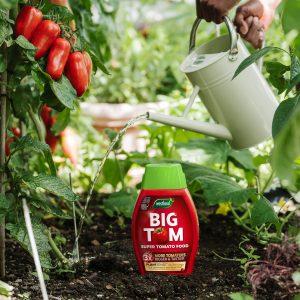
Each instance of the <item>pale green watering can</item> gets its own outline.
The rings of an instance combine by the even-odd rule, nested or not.
[[[157,122],[200,133],[222,139],[228,140],[232,147],[236,149],[248,148],[256,145],[271,136],[272,120],[278,104],[276,99],[272,91],[256,65],[257,64],[253,64],[232,80],[234,74],[241,62],[250,55],[248,51],[238,36],[232,23],[228,17],[225,17],[225,23],[229,31],[229,35],[221,36],[195,49],[196,32],[201,20],[197,18],[191,31],[190,46],[190,52],[181,65],[180,70],[184,72],[192,84],[194,88],[182,117],[169,116],[152,112],[148,112],[148,119]],[[196,98],[198,94],[201,100],[216,123],[209,123],[188,119],[187,116]]]

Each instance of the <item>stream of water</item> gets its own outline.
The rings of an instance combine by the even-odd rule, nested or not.
[[[93,180],[88,194],[83,212],[80,218],[77,236],[76,237],[73,250],[73,261],[77,262],[79,260],[78,245],[79,238],[81,233],[88,206],[96,183],[100,175],[104,165],[107,159],[117,143],[122,137],[130,127],[134,126],[137,122],[144,120],[147,120],[147,114],[143,114],[136,117],[128,121],[124,126],[119,132],[113,140],[110,145],[99,165],[95,176]]]

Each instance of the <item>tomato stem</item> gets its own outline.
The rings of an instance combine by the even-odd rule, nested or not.
[[[5,144],[6,122],[7,98],[7,71],[5,70],[1,75],[0,92],[1,96],[0,97],[0,115],[1,119],[0,126],[0,181],[0,193],[4,196],[6,189],[4,182],[6,181],[5,162]],[[2,280],[5,276],[5,219],[3,216],[0,221],[0,276]],[[7,49],[5,43],[4,43],[1,50],[3,58],[5,65],[7,61]]]
[[[56,256],[61,262],[64,266],[69,266],[68,260],[59,249],[53,239],[51,233],[49,229],[48,231],[48,237],[49,245],[50,245],[52,250]]]
[[[43,126],[40,121],[38,117],[33,111],[32,107],[30,106],[29,105],[29,110],[28,112],[31,119],[36,129],[36,131],[38,135],[38,137],[41,142],[45,142],[45,135]]]

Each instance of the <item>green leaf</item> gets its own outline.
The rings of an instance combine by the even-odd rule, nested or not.
[[[280,94],[284,92],[287,88],[289,82],[286,78],[285,80],[284,74],[290,69],[289,66],[284,65],[278,62],[265,62],[266,69],[269,74],[269,79],[273,86],[278,89],[278,93]]]
[[[46,144],[39,141],[40,140],[33,139],[29,134],[25,136],[24,136],[15,142],[11,144],[11,150],[14,151],[18,151],[23,150],[32,151],[43,154],[45,159],[49,166],[52,175],[55,176],[57,172],[56,173],[56,168],[54,164],[52,156],[50,147]]]
[[[93,67],[96,67],[103,71],[103,73],[108,74],[106,75],[110,75],[110,73],[104,64],[92,51],[88,51],[92,60],[93,64]]]
[[[104,132],[108,137],[111,143],[114,140],[118,133],[117,131],[116,133],[116,131],[109,128],[105,128],[104,131]],[[121,138],[116,144],[114,148],[116,150],[120,149],[121,148],[122,140]]]
[[[7,68],[7,60],[5,59],[3,54],[1,52],[0,54],[0,73],[3,73]]]
[[[104,210],[109,216],[113,217],[114,215],[115,214],[119,216],[121,215],[127,218],[131,218],[132,216],[133,211],[137,198],[138,195],[136,190],[132,190],[130,191],[132,192],[128,193],[126,191],[122,191],[111,194],[108,199],[103,199]]]
[[[18,0],[0,0],[0,9],[4,9],[5,10],[10,9],[15,6],[18,2]]]
[[[248,149],[239,150],[235,150],[231,149],[231,150],[229,153],[229,157],[236,166],[247,170],[255,170],[255,167],[253,161],[253,157],[251,153]]]
[[[291,98],[290,98],[280,103],[274,115],[272,126],[272,133],[273,137],[276,137],[277,135],[285,125],[300,105],[300,95],[295,96],[297,97]]]
[[[30,199],[31,200],[30,203],[37,208],[43,209],[44,211],[57,217],[63,219],[71,219],[71,217],[67,214],[58,206],[53,204],[49,199],[50,198],[43,195],[44,194],[39,194],[39,198],[35,197]]]
[[[278,217],[275,212],[269,200],[262,196],[257,202],[253,205],[251,213],[251,222],[252,226],[259,226],[263,224],[269,223],[276,224],[279,222]]]
[[[196,152],[193,154],[200,157],[200,163],[211,164],[222,164],[226,162],[228,158],[229,150],[230,152],[230,147],[228,143],[220,140],[208,139],[194,139],[189,141],[186,143],[176,143],[176,148],[180,150],[181,155],[184,149],[187,153],[187,157],[191,153]]]
[[[60,134],[67,126],[69,124],[70,120],[70,110],[66,108],[63,111],[58,114],[57,115],[56,121],[54,125],[52,126],[51,131],[56,135]]]
[[[74,101],[76,98],[77,94],[75,90],[72,86],[69,80],[63,75],[60,80],[56,81],[52,80],[50,81],[50,85],[51,89],[56,97],[64,106],[70,109],[74,109]]]
[[[284,2],[284,9],[282,15],[282,25],[285,32],[285,33],[289,33],[290,31],[294,29],[298,31],[299,34],[300,32],[299,16],[300,6],[300,2],[299,0],[295,0],[291,1],[289,0]]]
[[[279,133],[275,138],[274,143],[275,144],[271,158],[271,163],[274,170],[279,178],[288,180],[293,182],[293,164],[295,160],[299,157],[300,153],[300,109],[299,104],[297,109],[289,119],[285,125]]]
[[[8,37],[13,34],[13,30],[12,30],[11,26],[6,20],[0,19],[0,47]],[[1,2],[0,4],[1,6]]]
[[[0,281],[0,295],[6,296],[6,297],[10,297],[12,294],[14,288],[8,284],[2,281]],[[6,300],[11,299],[9,298]],[[5,299],[3,300],[7,299],[5,297]]]
[[[242,187],[237,183],[230,177],[221,173],[215,169],[209,168],[194,164],[188,163],[184,163],[180,162],[186,177],[190,192],[192,193],[196,193],[202,190],[204,194],[205,200],[208,205],[213,205],[224,202],[231,202],[234,204],[239,205],[243,203],[248,200],[251,196],[255,194],[255,189],[246,189]]]
[[[0,215],[1,217],[6,215],[11,208],[11,207],[14,203],[10,200],[12,199],[7,198],[5,195],[1,194],[0,195]]]
[[[63,23],[67,24],[72,20],[74,19],[74,15],[72,13],[67,7],[59,5],[52,4],[48,1],[45,1],[43,6],[41,10],[42,11],[44,15],[51,15],[59,17],[59,21]]]
[[[300,83],[300,73],[294,77],[288,84],[287,88],[286,95],[297,85]]]
[[[232,79],[233,79],[239,74],[253,63],[268,53],[275,50],[280,50],[284,51],[282,49],[275,47],[266,47],[256,51],[244,60],[238,67]]]
[[[51,248],[48,242],[48,238],[46,234],[48,228],[38,220],[32,217],[32,226],[35,239],[42,267],[49,270],[52,266],[50,254]],[[9,223],[5,226],[9,232],[10,236],[14,239],[27,251],[32,255],[32,251],[30,245],[29,239],[24,219],[20,223],[16,224]]]
[[[126,175],[128,171],[132,164],[129,160],[120,160],[116,161],[116,159],[107,159],[107,160],[103,168],[103,175],[105,179],[105,183],[106,182],[110,184],[115,188],[116,188],[117,184],[123,180],[122,175],[122,174]]]
[[[44,92],[41,96],[41,101],[57,111],[61,112],[65,109],[66,109],[65,105],[60,102],[55,95],[52,90],[49,83],[47,82],[44,87]],[[52,80],[51,78],[50,80]]]
[[[205,176],[197,179],[200,183],[204,193],[205,200],[208,205],[214,205],[225,202],[230,202],[236,205],[240,205],[244,203],[256,193],[256,190],[252,188],[246,189],[242,187],[231,179],[231,178],[222,174],[218,176]]]
[[[64,200],[72,202],[80,200],[79,196],[74,193],[60,178],[53,176],[45,174],[40,174],[37,176],[24,177],[23,180],[29,187],[33,189],[42,188],[51,193],[55,195],[64,199]]]
[[[247,294],[243,293],[236,292],[238,293],[233,293],[229,294],[229,298],[233,300],[252,300],[255,299],[251,296]]]
[[[12,102],[14,110],[15,113],[17,117],[24,121],[25,121],[29,108],[29,106],[33,107],[33,108],[38,106],[39,104],[40,98],[39,100],[40,94],[39,89],[34,80],[30,75],[24,77],[18,85],[17,85],[12,94]]]
[[[291,74],[290,75],[290,79],[293,80],[296,76],[300,74],[300,62],[297,56],[293,53],[292,52],[291,59],[291,71],[290,69]]]
[[[26,50],[31,50],[36,51],[36,47],[25,38],[24,36],[20,35],[16,40],[16,44],[17,44],[22,48]]]

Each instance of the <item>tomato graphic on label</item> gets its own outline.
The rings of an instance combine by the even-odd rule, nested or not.
[[[159,227],[155,229],[153,233],[154,242],[155,242],[159,244],[164,244],[168,242],[168,230],[165,228],[163,227]]]

